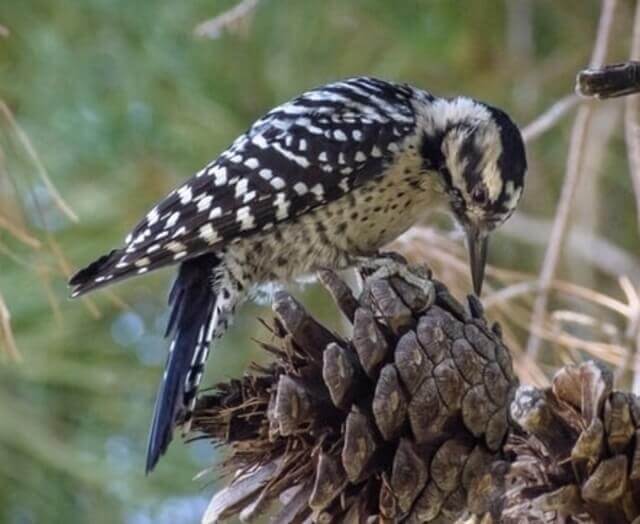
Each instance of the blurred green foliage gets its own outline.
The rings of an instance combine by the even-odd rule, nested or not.
[[[441,94],[464,93],[506,108],[522,125],[573,88],[574,73],[588,61],[599,10],[598,1],[564,2],[545,0],[529,2],[532,49],[521,49],[508,12],[511,1],[262,0],[247,26],[210,41],[193,37],[194,26],[233,5],[233,1],[187,0],[178,2],[142,0],[0,0],[0,21],[11,33],[0,41],[0,96],[32,141],[56,186],[81,219],[72,224],[55,206],[34,173],[34,166],[0,116],[0,180],[0,193],[16,186],[31,228],[43,242],[54,238],[75,268],[118,244],[137,219],[160,197],[215,156],[261,113],[307,88],[345,76],[368,74],[409,82]],[[47,248],[33,252],[0,230],[0,240],[28,264],[50,269],[51,293],[59,303],[59,315],[54,314],[45,287],[30,268],[0,253],[0,290],[10,307],[22,364],[0,364],[0,523],[196,523],[212,486],[190,480],[210,459],[210,448],[174,443],[157,470],[148,478],[142,473],[147,429],[166,351],[162,333],[171,270],[132,281],[114,290],[129,306],[121,307],[102,291],[93,298],[102,315],[97,321],[81,301],[66,301],[65,282]],[[553,211],[564,168],[568,123],[563,123],[530,148],[532,171],[523,210],[546,217]],[[214,353],[205,384],[240,374],[248,361],[261,358],[247,334],[263,335],[253,319],[269,310],[254,306],[245,308],[234,329]],[[631,210],[630,186],[624,170],[624,151],[619,147],[608,163],[612,175],[606,179],[613,197]],[[492,256],[495,262],[519,269],[536,269],[541,253],[515,249],[511,241],[496,248]],[[636,244],[634,215],[602,211],[616,242],[629,249]],[[323,293],[311,288],[304,296],[320,310],[327,307]],[[615,38],[612,55],[623,56],[629,38]]]

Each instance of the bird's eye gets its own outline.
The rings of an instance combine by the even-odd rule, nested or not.
[[[481,206],[486,204],[488,200],[488,194],[486,188],[482,185],[478,185],[472,190],[471,195],[472,199],[476,204]]]
[[[457,211],[463,211],[465,206],[464,199],[462,195],[461,191],[456,188],[451,188],[449,192],[450,203],[453,209]]]

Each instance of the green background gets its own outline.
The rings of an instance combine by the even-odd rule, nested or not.
[[[161,334],[166,320],[165,299],[173,272],[165,270],[114,288],[123,305],[104,291],[90,297],[102,316],[97,320],[84,302],[68,300],[64,276],[49,246],[53,240],[75,269],[118,244],[138,218],[169,190],[213,158],[264,111],[306,89],[342,77],[364,74],[412,83],[441,95],[466,94],[505,108],[519,124],[525,124],[556,100],[572,91],[576,71],[588,63],[599,12],[598,1],[521,1],[263,0],[249,21],[214,40],[195,38],[193,27],[234,4],[215,0],[154,1],[104,0],[0,0],[0,22],[11,34],[0,38],[0,95],[30,139],[55,185],[81,219],[73,224],[56,207],[7,119],[0,115],[0,201],[9,215],[23,216],[30,231],[43,242],[43,248],[34,252],[0,229],[0,241],[11,253],[0,252],[0,290],[9,306],[22,361],[0,360],[0,522],[9,524],[48,523],[196,523],[214,489],[215,474],[194,482],[191,477],[214,461],[212,448],[202,443],[187,446],[176,440],[151,477],[143,476],[147,429],[167,347]],[[622,132],[615,132],[597,188],[603,193],[591,227],[623,248],[637,253],[637,232]],[[552,215],[563,176],[570,119],[566,120],[529,148],[531,171],[522,211],[546,219]],[[211,357],[205,385],[240,374],[248,361],[262,358],[249,336],[263,334],[254,318],[270,316],[268,308],[252,305],[244,308],[235,326]],[[492,261],[505,267],[536,271],[543,252],[504,236],[493,244]],[[323,319],[331,316],[326,296],[314,287],[296,291]],[[628,43],[628,16],[622,16],[609,56],[624,60]],[[621,13],[631,13],[632,2],[620,2]],[[517,25],[526,18],[531,39]],[[589,285],[607,286],[596,273]]]

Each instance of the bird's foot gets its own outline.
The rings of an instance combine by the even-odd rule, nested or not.
[[[385,279],[393,276],[397,276],[401,278],[409,284],[423,291],[427,297],[432,293],[433,284],[431,281],[431,271],[424,266],[412,266],[408,265],[406,259],[399,254],[394,252],[386,252],[384,253],[379,253],[374,257],[359,257],[356,262],[360,273],[364,281],[368,280]]]

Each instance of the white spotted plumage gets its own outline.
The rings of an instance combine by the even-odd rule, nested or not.
[[[170,441],[176,423],[187,425],[211,342],[223,334],[237,307],[253,287],[270,280],[287,280],[320,267],[346,268],[366,256],[371,256],[437,205],[449,202],[458,219],[486,220],[493,227],[512,213],[522,191],[524,152],[520,153],[508,117],[497,110],[466,98],[442,99],[414,87],[361,76],[319,87],[267,112],[212,162],[155,206],[126,238],[125,245],[94,262],[71,279],[74,296],[133,275],[179,263],[179,273],[171,295],[172,312],[168,332],[173,338],[165,375],[157,398],[148,451],[147,470],[152,469]],[[474,187],[487,179],[489,200],[483,207],[471,200]],[[504,172],[506,164],[517,173],[511,178]],[[452,140],[453,129],[459,129],[461,140]]]

